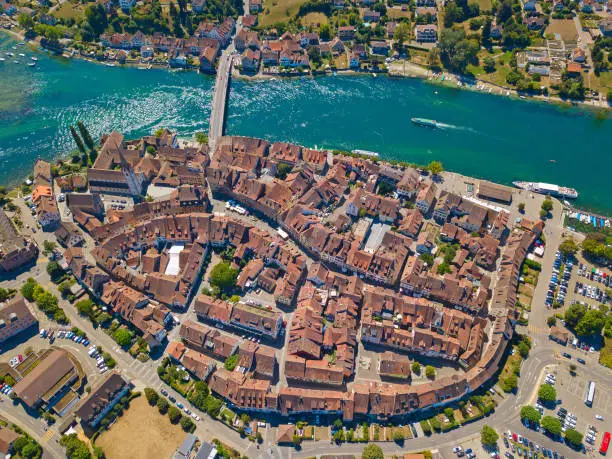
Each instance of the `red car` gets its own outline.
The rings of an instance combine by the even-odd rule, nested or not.
[[[513,433],[512,436],[513,439],[516,443],[518,440],[518,438],[516,433]]]

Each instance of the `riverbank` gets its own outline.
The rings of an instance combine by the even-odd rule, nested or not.
[[[362,149],[379,152],[381,158],[423,164],[439,159],[447,169],[472,177],[483,178],[508,185],[516,180],[548,182],[575,188],[580,192],[578,207],[605,214],[612,213],[606,169],[611,120],[598,118],[592,111],[574,107],[559,107],[547,103],[527,104],[509,97],[487,97],[479,91],[460,91],[455,85],[439,86],[423,78],[372,77],[338,74],[338,76],[296,79],[274,78],[263,80],[234,79],[229,95],[225,133],[229,135],[245,135],[341,150]],[[208,130],[211,99],[215,82],[214,77],[192,72],[168,72],[165,68],[142,71],[132,67],[109,67],[75,59],[56,59],[43,52],[34,68],[10,63],[2,66],[4,79],[0,82],[0,184],[14,184],[29,174],[36,157],[52,160],[60,153],[74,150],[74,145],[68,127],[81,120],[96,138],[115,129],[129,137],[141,137],[165,126],[185,137]],[[424,129],[409,122],[412,117],[435,119],[446,126],[440,129]],[[17,42],[1,34],[0,51],[9,51]]]
[[[432,78],[436,73],[427,68],[411,62],[394,61],[388,67],[388,72],[377,72],[382,76],[412,78],[425,79],[437,85],[452,86],[454,82],[459,90],[477,90],[484,92],[480,87],[491,89],[487,94],[555,104],[563,106],[576,106],[591,109],[598,109],[608,112],[612,111],[612,106],[610,102],[599,100],[568,100],[553,96],[522,94],[510,87],[500,86],[475,78],[472,84],[462,82],[467,81],[466,77],[448,72],[438,72],[439,78]],[[163,69],[170,71],[194,71],[200,73],[198,67],[184,68],[173,68],[166,64],[157,63],[148,61],[142,62],[133,61],[121,63],[114,61],[101,61],[79,54],[75,49],[72,54],[64,52],[61,56],[66,58],[79,59],[96,64],[121,67],[134,67],[143,70],[148,70],[152,68]],[[248,80],[269,80],[275,78],[296,78],[324,76],[359,75],[368,75],[372,72],[359,72],[349,69],[341,70],[324,70],[322,74],[295,75],[277,74],[265,74],[261,71],[254,75],[242,74],[235,70],[231,73],[233,77]],[[22,41],[25,40],[23,31],[12,29],[6,31]],[[38,45],[40,41],[34,40]]]

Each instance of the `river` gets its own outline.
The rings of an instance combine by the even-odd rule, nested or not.
[[[591,111],[518,100],[432,85],[420,80],[341,76],[321,78],[249,82],[237,79],[232,82],[227,118],[227,133],[291,141],[310,146],[349,149],[360,148],[379,152],[382,157],[423,164],[439,159],[447,169],[508,184],[517,179],[549,182],[574,187],[580,192],[579,207],[612,214],[608,168],[612,154],[612,120],[600,120]],[[194,73],[111,67],[75,60],[68,60],[35,53],[39,60],[35,68],[26,67],[24,57],[18,65],[8,59],[0,65],[0,183],[13,183],[28,173],[36,157],[54,158],[75,147],[67,127],[81,119],[96,137],[115,128],[133,138],[167,126],[184,136],[207,129],[214,78]],[[441,129],[422,128],[411,123],[410,117],[432,118],[443,124]],[[0,56],[7,51],[32,55],[32,51],[12,50],[14,41],[0,34]]]

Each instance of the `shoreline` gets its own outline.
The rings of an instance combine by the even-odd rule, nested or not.
[[[414,65],[413,70],[420,70],[422,74],[402,75],[398,75],[392,72],[387,75],[390,78],[410,78],[422,80],[433,85],[443,86],[455,88],[452,80],[447,83],[437,80],[432,80],[427,78],[427,70]],[[253,76],[243,75],[236,76],[239,80],[255,82],[281,78],[274,75],[257,75]],[[596,207],[589,209],[588,204],[583,207],[579,205],[571,208],[577,210],[582,210],[586,212],[605,216],[609,212]],[[338,72],[336,76],[345,76],[356,77],[361,76],[374,78],[365,72],[346,71],[344,72]],[[490,180],[487,176],[471,175],[465,175],[465,171],[463,172],[456,171],[455,173],[465,177],[466,180]],[[65,151],[63,152],[57,152],[50,161],[65,160],[73,151]],[[27,175],[8,186],[13,188],[20,187],[23,183]],[[382,152],[380,160],[390,162],[393,158],[385,158]],[[310,78],[315,78],[321,76],[331,76],[329,75],[306,75]],[[477,91],[471,88],[466,88],[476,92],[486,92],[484,91]],[[35,45],[35,40],[28,43],[30,45]],[[78,57],[84,60],[89,60],[79,55]],[[333,150],[335,146],[329,146],[328,149]],[[100,62],[91,60],[92,63],[102,63]],[[11,35],[18,36],[14,31]],[[466,89],[464,86],[456,89]],[[508,186],[512,186],[507,184],[496,182]],[[403,161],[407,164],[411,161]]]
[[[437,78],[432,78],[436,73],[431,70],[408,61],[405,65],[411,69],[413,73],[400,72],[388,66],[387,71],[381,72],[356,71],[351,69],[346,69],[333,71],[325,70],[321,73],[314,74],[310,71],[303,75],[266,74],[259,72],[253,75],[241,74],[234,69],[231,76],[245,81],[267,81],[273,79],[286,79],[346,76],[368,76],[374,74],[389,78],[420,79],[430,84],[474,92],[489,95],[507,97],[511,99],[551,104],[561,107],[574,107],[591,111],[605,111],[608,119],[612,111],[612,104],[603,101],[571,100],[566,100],[556,96],[521,94],[515,89],[497,85],[477,78],[468,79],[474,83],[470,85],[463,83],[459,86],[453,83],[467,80],[467,77],[440,70],[437,74],[445,77],[444,81]],[[127,67],[145,70],[165,70],[170,72],[193,71],[199,74],[212,76],[212,74],[200,72],[198,68],[173,68],[166,64],[135,62],[119,63],[115,61],[100,61],[84,56],[79,53],[70,55],[64,53],[60,55],[47,52],[51,57],[62,57],[66,59],[78,59],[95,64],[118,68]],[[23,33],[14,30],[0,29],[20,40],[28,44],[35,43],[40,46],[39,39],[25,41]],[[497,90],[489,92],[478,90],[478,85]],[[149,68],[142,68],[142,66],[152,66]],[[397,61],[399,65],[403,65]]]

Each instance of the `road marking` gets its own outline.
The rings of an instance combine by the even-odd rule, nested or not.
[[[47,430],[44,436],[42,437],[41,442],[41,443],[45,443],[47,442],[54,436],[55,432],[51,430]]]

